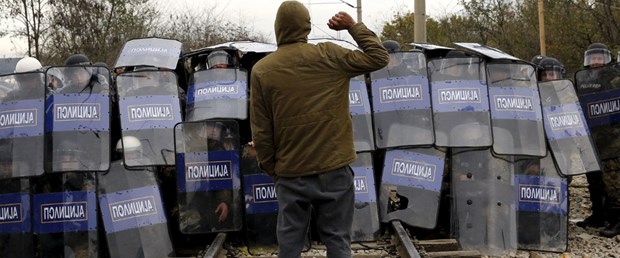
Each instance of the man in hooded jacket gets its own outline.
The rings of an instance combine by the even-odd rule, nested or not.
[[[362,51],[351,51],[331,43],[307,44],[307,37],[311,29],[310,15],[305,6],[297,1],[284,1],[279,8],[275,22],[275,31],[278,49],[258,62],[253,68],[251,76],[251,105],[250,112],[253,141],[260,167],[274,178],[279,207],[277,233],[279,248],[279,257],[300,257],[309,221],[311,206],[316,215],[319,236],[327,248],[327,257],[351,257],[350,238],[354,204],[353,175],[348,165],[356,159],[353,143],[352,123],[349,111],[348,91],[350,78],[377,70],[388,65],[389,55],[375,34],[362,23],[356,23],[350,15],[340,11],[329,20],[328,25],[333,30],[347,29]]]

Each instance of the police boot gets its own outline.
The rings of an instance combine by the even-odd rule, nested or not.
[[[620,210],[618,209],[609,209],[608,212],[608,217],[610,224],[604,229],[600,231],[600,235],[610,238],[620,234]]]
[[[609,225],[609,226],[604,229],[600,231],[600,234],[605,237],[611,238],[617,235],[620,235],[620,222],[616,222]]]
[[[599,213],[593,213],[593,214],[582,221],[577,222],[576,225],[583,228],[588,227],[600,228],[605,226],[605,220],[604,216]]]

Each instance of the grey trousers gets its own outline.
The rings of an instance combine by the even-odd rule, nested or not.
[[[279,209],[277,222],[278,258],[300,258],[309,223],[311,206],[316,214],[316,223],[321,241],[327,246],[327,258],[351,258],[350,239],[350,233],[352,225],[354,206],[354,196],[353,173],[349,165],[329,172],[317,175],[290,178],[280,177],[276,179],[275,185],[278,199]]]

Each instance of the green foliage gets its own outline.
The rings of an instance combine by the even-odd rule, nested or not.
[[[427,18],[427,39],[428,43],[453,47],[453,42],[474,42],[498,48],[512,55],[528,61],[534,56],[540,53],[538,18],[538,0],[459,0],[459,4],[464,8],[462,12],[438,18]],[[601,42],[607,45],[614,54],[620,49],[620,0],[544,0],[544,6],[546,55],[554,57],[561,61],[567,68],[567,77],[571,77],[573,73],[583,66],[583,54],[588,45],[595,42]],[[408,43],[413,42],[413,12],[396,12],[391,21],[384,23],[381,39],[393,39],[399,41],[404,47]]]

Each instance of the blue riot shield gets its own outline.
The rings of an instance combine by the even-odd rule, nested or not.
[[[370,151],[375,149],[372,124],[372,113],[368,96],[368,91],[364,75],[355,77],[350,80],[349,89],[349,107],[352,121],[354,136],[354,145],[356,151]]]
[[[495,157],[489,149],[482,150],[461,148],[454,148],[452,152],[451,166],[452,180],[452,211],[451,222],[454,234],[462,248],[468,250],[479,250],[483,255],[502,256],[517,251],[517,239],[514,173],[515,164],[510,156]]]
[[[102,67],[77,66],[69,67],[50,67],[46,73],[49,90],[45,105],[45,130],[47,137],[48,171],[53,172],[86,171],[105,171],[109,169],[110,157],[110,88],[109,84],[110,78],[109,71]]]
[[[0,172],[0,178],[12,178],[42,175],[44,171],[44,110],[45,88],[44,83],[44,73],[34,72],[0,76],[0,80],[7,83],[6,87],[0,89],[7,91],[0,93],[4,97],[0,99],[0,166],[4,168]]]
[[[436,226],[440,200],[441,189],[445,163],[445,151],[433,148],[417,148],[411,149],[388,150],[385,155],[385,160],[380,189],[379,187],[380,199],[379,204],[380,208],[381,222],[387,222],[397,220],[412,226],[431,229]]]
[[[530,64],[520,63],[488,63],[487,67],[492,126],[493,138],[493,152],[500,155],[545,156],[546,148],[540,98],[534,69]]]
[[[128,146],[138,151],[124,152],[124,165],[128,167],[145,167],[157,165],[174,165],[174,125],[182,121],[177,80],[173,71],[149,71],[126,72],[117,76],[116,82],[122,133],[123,137],[129,136],[138,140],[139,146],[130,146],[123,140],[122,144],[126,150]]]
[[[153,172],[145,169],[139,169],[127,170],[120,160],[111,163],[110,172],[99,175],[98,194],[99,205],[106,235],[108,250],[111,257],[168,257],[174,255],[172,244],[168,231],[167,219],[165,214],[159,187]]]
[[[571,81],[567,80],[556,80],[558,81],[539,82],[539,89],[542,102],[543,110],[545,132],[549,143],[550,148],[561,174],[569,176],[600,170],[600,166],[596,150],[580,104]]]
[[[367,152],[363,153],[357,153],[357,159],[350,166],[354,173],[355,199],[351,240],[352,242],[367,241],[376,241],[380,236],[380,230],[379,215],[377,203],[377,197],[373,169],[373,159],[371,153]]]
[[[386,148],[404,146],[432,145],[434,141],[431,105],[429,84],[424,54],[420,52],[402,52],[390,54],[390,64],[386,67],[371,73],[372,85],[371,90],[376,147],[381,148]]]
[[[238,122],[229,120],[205,120],[207,121],[179,123],[175,127],[176,161],[179,217],[180,231],[186,234],[191,234],[236,231],[241,230],[242,224],[241,183],[239,166],[240,162],[240,154]]]
[[[120,67],[147,66],[160,67],[174,70],[176,68],[181,52],[182,43],[176,40],[171,39],[151,38],[143,38],[130,40],[125,43],[114,66],[115,68]]]
[[[98,232],[96,190],[96,172],[67,172],[63,173],[46,174],[36,180],[33,198],[33,228],[38,243],[36,252],[55,257],[96,257],[100,255]]]
[[[218,118],[223,119],[227,118],[236,119],[247,119],[248,115],[248,74],[245,70],[230,68],[214,68],[212,69],[199,71],[193,74],[190,81],[188,89],[186,105],[186,121],[197,121],[207,119]]]
[[[22,179],[8,179],[0,180],[0,253],[6,257],[34,257],[34,244],[32,228],[31,207],[31,185],[29,179],[20,178]]]
[[[585,115],[587,123],[601,160],[613,159],[618,157],[620,152],[620,146],[617,140],[620,136],[620,130],[618,124],[620,120],[620,64],[613,64],[607,66],[582,70],[578,71],[575,75],[575,84],[577,89],[577,93]]]
[[[433,117],[436,141],[436,146],[457,147],[478,147],[491,146],[492,142],[491,131],[491,120],[489,110],[488,92],[485,77],[484,63],[480,57],[465,57],[433,59],[428,64],[429,68],[432,93]]]
[[[556,252],[565,252],[568,244],[568,180],[560,176],[551,156],[540,159],[537,158],[519,161],[515,163],[516,176],[515,181],[517,197],[517,208],[518,248],[520,249]]]
[[[277,238],[276,231],[278,208],[277,196],[274,183],[272,178],[259,169],[255,151],[249,146],[245,146],[243,152],[241,166],[241,172],[243,176],[243,184],[245,200],[245,233],[248,244],[248,251],[253,255],[277,253]]]

